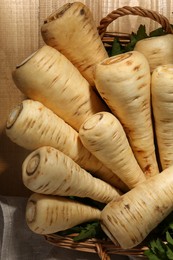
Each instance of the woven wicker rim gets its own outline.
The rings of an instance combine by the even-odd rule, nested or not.
[[[145,245],[141,245],[131,249],[126,250],[121,248],[113,243],[108,239],[104,240],[94,239],[87,239],[86,241],[80,242],[74,242],[73,239],[77,234],[72,234],[64,237],[56,234],[52,234],[48,235],[45,235],[45,239],[50,243],[56,246],[68,249],[74,250],[91,253],[97,253],[101,260],[110,260],[110,255],[114,255],[117,254],[135,256],[142,257],[145,250],[148,249]]]
[[[170,33],[173,34],[173,30],[170,24],[168,19],[164,16],[155,11],[152,11],[138,6],[132,7],[128,6],[124,6],[124,7],[116,9],[110,13],[100,21],[100,25],[98,27],[98,31],[101,37],[102,38],[109,24],[120,17],[128,15],[136,15],[149,18],[159,23],[165,31],[166,33]]]
[[[89,239],[83,242],[74,242],[73,239],[77,234],[73,234],[66,236],[60,236],[56,234],[50,234],[44,236],[47,241],[55,246],[73,250],[81,251],[89,253],[97,253],[101,260],[110,260],[110,255],[114,255],[118,254],[139,257],[144,257],[144,251],[149,248],[145,246],[145,242],[141,244],[136,247],[129,250],[123,249],[118,245],[116,245],[111,241],[109,239],[105,240],[93,239]],[[104,42],[103,36],[107,35],[106,36],[106,42],[108,42],[110,37],[110,43],[114,37],[118,35],[122,40],[126,44],[129,40],[130,35],[126,33],[121,33],[117,32],[111,33],[106,33],[106,30],[109,24],[120,17],[127,15],[136,15],[149,18],[159,23],[165,31],[167,33],[173,34],[173,30],[170,24],[168,19],[164,16],[155,11],[153,11],[137,6],[133,7],[125,6],[115,10],[110,13],[100,21],[100,24],[97,29],[103,42]]]

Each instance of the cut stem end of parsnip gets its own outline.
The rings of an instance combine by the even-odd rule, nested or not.
[[[29,161],[27,165],[26,172],[27,175],[30,176],[34,175],[34,174],[37,169],[40,162],[40,156],[41,155],[37,154],[33,156]]]
[[[26,215],[26,219],[28,223],[31,223],[35,220],[36,216],[36,202],[31,200],[30,200],[27,205]]]
[[[109,65],[115,63],[117,63],[129,58],[132,54],[133,53],[126,53],[124,54],[123,54],[115,56],[112,57],[104,60],[101,64],[102,65]]]
[[[21,62],[20,64],[16,65],[16,69],[20,68],[22,66],[26,63],[34,56],[37,51],[33,53]]]
[[[47,18],[44,20],[44,24],[48,23],[59,18],[60,17],[74,4],[72,3],[68,3],[66,4],[61,7]]]
[[[95,114],[91,119],[86,121],[83,126],[84,131],[85,130],[89,130],[93,128],[94,126],[95,128],[96,122],[98,122],[103,118],[103,114]]]
[[[23,108],[23,104],[20,104],[14,108],[9,115],[6,125],[6,128],[9,129],[13,126],[21,112]]]

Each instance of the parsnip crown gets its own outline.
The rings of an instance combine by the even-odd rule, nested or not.
[[[7,120],[6,127],[8,129],[10,129],[16,121],[20,114],[23,108],[23,104],[22,103],[17,106],[11,111]]]
[[[120,62],[124,60],[129,58],[132,54],[133,53],[124,53],[126,54],[122,54],[108,58],[104,60],[101,64],[102,65],[107,65]]]
[[[33,53],[21,62],[20,64],[16,65],[16,69],[20,68],[20,67],[26,63],[35,55],[37,51],[36,51]]]

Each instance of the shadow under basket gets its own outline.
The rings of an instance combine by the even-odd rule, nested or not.
[[[136,259],[148,259],[144,255],[144,251],[148,249],[144,242],[138,246],[134,248],[130,249],[122,249],[118,244],[116,245],[108,239],[102,240],[97,239],[93,238],[94,239],[88,239],[82,242],[76,242],[72,239],[78,234],[73,234],[65,236],[61,236],[56,234],[51,234],[49,235],[44,235],[45,239],[50,243],[55,246],[63,248],[91,253],[95,253],[103,260],[111,260],[110,255],[123,255],[133,257]],[[104,45],[105,46],[111,46],[116,36],[121,44],[127,45],[130,41],[130,34],[118,32],[105,32],[109,24],[120,17],[127,15],[135,15],[143,17],[149,18],[159,23],[163,29],[167,34],[173,34],[173,30],[170,24],[168,19],[162,15],[154,11],[148,10],[138,6],[134,7],[124,6],[113,11],[100,21],[100,25],[98,27],[98,31]]]

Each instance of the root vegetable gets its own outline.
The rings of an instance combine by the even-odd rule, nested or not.
[[[149,63],[151,72],[158,66],[166,64],[173,63],[173,34],[168,34],[166,35],[158,36],[156,37],[152,37],[141,40],[137,42],[135,47],[134,50],[137,51],[141,52],[147,59]]]
[[[119,121],[115,116],[110,113],[106,112],[100,112],[87,119],[81,127],[79,133],[79,135],[84,146],[95,156],[108,168],[113,172],[131,189],[140,183],[146,180],[145,176],[137,162],[134,156],[122,126]]]
[[[73,200],[68,199],[63,197],[47,195],[40,194],[34,193],[29,197],[26,207],[26,221],[29,228],[34,232],[40,234],[49,234],[68,229],[73,227],[79,224],[90,221],[99,220],[100,216],[100,210]]]
[[[158,67],[153,71],[151,87],[152,91],[152,102],[154,118],[158,148],[162,169],[166,168],[173,164],[173,135],[172,131],[173,127],[173,64],[163,65]]]
[[[48,17],[44,22],[41,28],[42,37],[46,44],[51,46],[58,50],[62,53],[73,63],[92,86],[94,85],[93,74],[93,69],[95,64],[108,57],[107,53],[104,47],[97,30],[93,16],[88,7],[82,3],[78,2],[70,3],[64,5],[59,9]]]
[[[155,146],[154,142],[152,121],[151,117],[150,90],[150,74],[149,65],[144,55],[136,51],[132,51],[109,58],[96,65],[95,76],[95,80],[96,86],[100,94],[114,114],[120,121],[124,128],[135,156],[139,164],[147,177],[157,174],[159,172],[155,152]]]
[[[123,190],[125,189],[125,185],[115,175],[93,156],[92,156],[90,152],[85,149],[81,142],[77,131],[76,131],[69,125],[38,101],[29,100],[25,100],[12,110],[7,120],[6,131],[7,136],[15,143],[26,149],[30,150],[34,150],[42,146],[51,146],[59,150],[74,160],[78,164],[83,168],[91,172],[96,176],[117,187]]]
[[[58,150],[51,147],[42,147],[31,153],[23,163],[22,170],[23,182],[25,186],[34,192],[45,194],[57,195],[62,196],[69,196],[88,197],[92,199],[103,203],[107,203],[116,198],[120,197],[120,192],[105,182],[99,179],[94,177],[83,169],[70,158]]]
[[[51,47],[47,46],[43,46],[17,67],[13,74],[13,78],[16,85],[27,97],[40,102],[50,109],[69,124],[75,129],[78,130],[80,126],[88,116],[100,111],[109,110],[104,103],[94,91],[87,81],[67,58],[58,51]]]
[[[173,203],[172,199],[173,195],[173,165],[159,174],[155,175],[120,197],[117,201],[113,201],[106,205],[103,210],[101,214],[101,226],[104,231],[113,242],[120,245],[124,249],[128,249],[136,246],[141,243],[158,224],[162,221],[172,212],[173,208]]]

